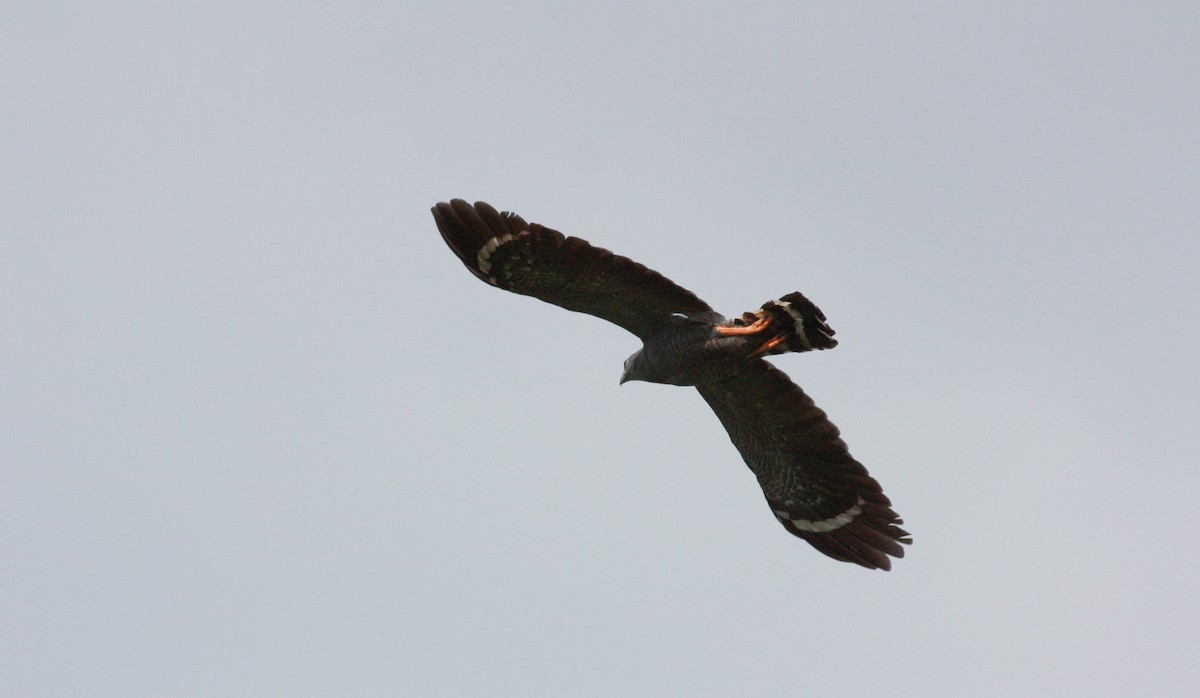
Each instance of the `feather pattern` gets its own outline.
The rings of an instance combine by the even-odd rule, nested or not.
[[[760,359],[749,364],[747,369],[719,382],[696,386],[726,429],[732,441],[758,479],[771,510],[788,531],[804,539],[828,556],[873,568],[890,569],[889,556],[900,558],[905,554],[902,545],[912,542],[878,482],[869,475],[865,467],[851,456],[838,431],[821,409],[783,372]]]

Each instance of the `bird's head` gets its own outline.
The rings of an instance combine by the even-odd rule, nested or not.
[[[640,349],[625,360],[623,373],[620,380],[620,384],[633,380],[644,380],[642,370],[642,352]]]

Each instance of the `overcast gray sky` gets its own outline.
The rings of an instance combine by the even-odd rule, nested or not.
[[[1200,517],[1197,513],[1200,369],[1200,4],[1178,3],[86,3],[6,2],[0,12],[0,419],[0,694],[8,696],[677,696],[1070,696],[1191,695],[1200,681]],[[888,574],[831,561],[782,530],[714,416],[693,390],[616,382],[638,340],[612,325],[479,284],[438,238],[428,207],[453,196],[488,202],[643,261],[732,315],[795,289],[814,299],[839,334],[836,351],[775,358],[825,409],[903,515],[916,542]]]

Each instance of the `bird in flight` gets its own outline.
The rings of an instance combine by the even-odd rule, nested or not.
[[[500,213],[487,204],[456,200],[434,206],[432,212],[443,240],[476,277],[493,286],[607,320],[637,335],[644,345],[625,361],[621,383],[634,380],[695,387],[710,406],[760,484],[773,515],[788,530],[831,558],[875,569],[889,570],[892,557],[901,558],[911,539],[878,482],[850,454],[835,425],[790,378],[763,358],[770,355],[832,348],[837,344],[821,310],[799,292],[790,293],[729,321],[692,293],[635,261],[537,224],[530,224],[514,213]]]

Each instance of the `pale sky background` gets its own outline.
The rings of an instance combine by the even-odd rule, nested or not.
[[[0,10],[0,694],[7,696],[1188,696],[1200,686],[1200,368],[1200,3],[1154,3],[129,3],[6,2]],[[616,382],[637,338],[601,321],[489,288],[472,277],[439,239],[428,207],[453,196],[488,202],[643,261],[732,315],[797,289],[823,308],[842,343],[835,351],[775,358],[825,409],[903,515],[916,543],[889,574],[831,561],[783,531],[716,419],[693,390]]]

